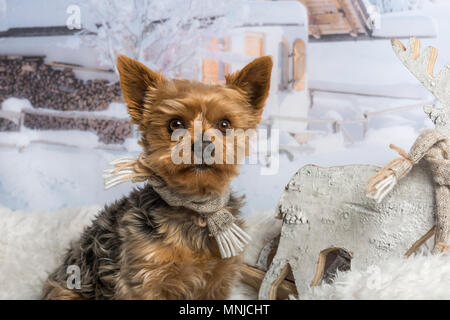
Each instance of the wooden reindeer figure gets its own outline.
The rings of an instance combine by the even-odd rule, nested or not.
[[[436,226],[427,234],[431,236],[435,232],[435,243],[433,252],[437,253],[450,248],[448,244],[450,230],[450,64],[448,64],[434,77],[433,72],[437,56],[437,49],[433,47],[426,48],[424,52],[420,55],[420,41],[416,38],[410,38],[407,49],[398,39],[392,39],[392,46],[398,57],[411,72],[438,100],[442,104],[441,108],[427,106],[423,109],[435,125],[435,130],[426,130],[419,136],[408,154],[402,150],[391,145],[400,153],[401,157],[393,160],[375,175],[369,179],[368,196],[379,202],[393,189],[397,182],[409,173],[413,167],[423,159],[431,172],[435,185]]]
[[[450,129],[450,65],[446,66],[437,76],[433,76],[433,69],[438,50],[430,47],[421,55],[419,39],[411,38],[407,49],[396,39],[392,40],[393,49],[402,62],[436,97],[442,103],[442,108],[425,107],[425,111],[437,126],[434,130],[427,130],[420,135],[408,154],[394,146],[401,156],[382,168],[369,165],[354,165],[326,168],[310,165],[301,168],[290,180],[279,202],[278,211],[283,222],[277,250],[263,280],[259,293],[259,299],[275,299],[278,286],[291,270],[300,297],[324,279],[324,272],[328,266],[330,253],[351,259],[351,267],[364,270],[382,260],[402,256],[408,257],[422,244],[434,234],[436,239],[433,252],[439,252],[448,247],[449,221],[450,179],[449,145]],[[274,246],[274,240],[262,250],[259,261],[266,260],[267,249]]]

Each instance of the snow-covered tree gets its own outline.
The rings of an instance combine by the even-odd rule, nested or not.
[[[211,38],[216,38],[226,35],[239,20],[243,18],[242,10],[236,10],[237,6],[241,5],[241,1],[237,0],[104,0],[84,0],[82,4],[89,12],[89,16],[94,20],[86,25],[96,26],[82,32],[80,36],[83,42],[98,49],[99,55],[99,62],[103,65],[114,67],[117,54],[124,54],[140,61],[153,69],[163,71],[167,76],[192,75],[198,63],[194,58],[198,50],[202,48]]]

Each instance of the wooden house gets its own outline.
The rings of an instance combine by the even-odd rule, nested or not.
[[[300,0],[306,7],[308,11],[309,23],[309,34],[313,37],[318,39],[324,36],[347,35],[354,37],[369,34],[372,28],[371,20],[365,4],[360,0]]]
[[[206,47],[201,59],[202,81],[208,83],[220,83],[224,81],[224,75],[241,68],[256,57],[267,55],[273,56],[274,66],[272,73],[271,90],[263,117],[267,119],[270,117],[277,122],[279,127],[292,132],[301,132],[305,130],[306,124],[301,122],[288,120],[289,117],[306,117],[310,106],[306,67],[308,36],[308,18],[306,8],[302,3],[295,1],[250,1],[245,4],[248,14],[244,23],[236,27],[231,36],[224,39],[217,39],[213,41]]]

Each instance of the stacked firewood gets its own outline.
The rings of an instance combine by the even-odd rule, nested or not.
[[[35,108],[41,108],[62,110],[95,111],[104,110],[113,101],[120,101],[121,92],[119,83],[109,84],[107,80],[93,80],[85,81],[78,79],[70,68],[59,70],[45,64],[43,57],[0,56],[0,72],[2,76],[0,79],[0,103],[8,97],[27,98]]]
[[[98,111],[105,110],[112,101],[120,101],[121,97],[120,86],[118,82],[110,84],[105,80],[94,80],[84,81],[77,78],[71,68],[67,68],[60,70],[54,68],[44,63],[44,57],[38,56],[0,56],[0,104],[9,97],[23,98],[28,99],[34,108],[23,110],[23,124],[26,128],[41,130],[75,130],[90,131],[97,134],[100,142],[107,144],[122,144],[126,138],[131,135],[131,125],[128,119],[121,119],[99,116],[94,114],[90,115],[85,113],[81,116],[69,112],[65,114],[60,111]],[[0,118],[0,131],[18,131],[18,125],[8,119]],[[57,111],[52,114],[48,109]]]
[[[31,129],[48,130],[77,130],[93,132],[97,134],[100,142],[107,144],[122,144],[131,133],[131,123],[126,119],[115,119],[104,117],[95,116],[89,117],[75,117],[49,113],[40,113],[33,110],[24,110],[23,126]]]
[[[5,118],[0,118],[0,132],[3,131],[18,131],[19,129],[19,125],[15,123],[15,122]]]

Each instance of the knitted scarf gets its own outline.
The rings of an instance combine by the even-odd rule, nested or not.
[[[384,167],[376,174],[370,178],[367,193],[373,193],[382,184],[388,179],[392,172],[399,181],[411,171],[412,167],[423,159],[426,161],[430,169],[435,186],[436,219],[435,238],[435,248],[432,252],[438,252],[442,250],[449,249],[448,242],[450,231],[450,140],[446,135],[441,133],[437,130],[425,130],[416,140],[408,154],[396,146],[391,145],[392,148],[398,151],[401,157],[393,160]]]
[[[210,235],[215,238],[222,258],[229,258],[238,255],[243,251],[245,246],[251,239],[249,235],[235,223],[236,218],[230,213],[226,207],[229,201],[231,192],[228,188],[222,195],[215,194],[203,197],[195,197],[179,193],[168,185],[163,179],[152,172],[145,160],[145,155],[141,154],[138,159],[124,158],[116,160],[110,163],[116,168],[104,171],[105,190],[126,181],[138,182],[147,180],[152,187],[169,206],[176,207],[182,207],[190,209],[198,213],[201,217],[205,219]]]

